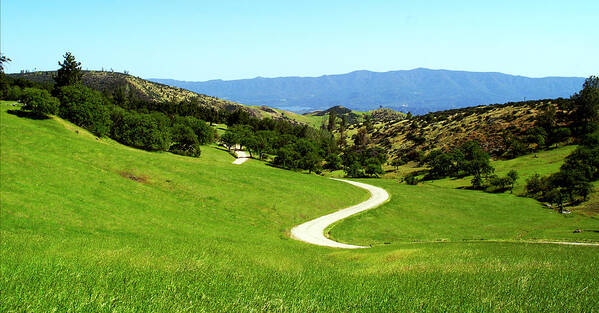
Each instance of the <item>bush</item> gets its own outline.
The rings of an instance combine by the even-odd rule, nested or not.
[[[507,151],[504,153],[504,157],[508,159],[512,159],[526,154],[528,152],[528,148],[526,145],[516,138],[510,138],[508,145]]]
[[[547,191],[549,188],[547,179],[542,177],[538,174],[534,174],[526,180],[525,191],[527,195],[533,198],[540,199],[543,193]]]
[[[104,96],[99,92],[81,85],[74,85],[62,87],[58,89],[58,97],[60,101],[59,114],[61,117],[70,121],[77,125],[87,129],[99,136],[104,136],[110,134],[111,124],[110,112],[109,108],[110,104]]]
[[[59,108],[59,102],[57,98],[51,96],[47,90],[34,88],[25,88],[22,93],[20,98],[25,105],[27,109],[29,109],[33,112],[38,115],[43,116],[51,114],[52,115],[57,113]]]
[[[489,185],[494,188],[496,192],[504,191],[510,189],[508,190],[512,191],[516,180],[518,179],[518,173],[514,170],[510,170],[507,175],[503,177],[500,177],[496,175],[492,175],[489,179]]]
[[[124,144],[138,148],[152,151],[161,150],[165,151],[169,150],[171,143],[168,123],[159,115],[145,114],[141,114],[131,111],[127,111],[117,107],[113,112],[111,116],[113,124],[112,131],[112,138]]]
[[[409,185],[417,185],[419,182],[419,180],[416,175],[415,175],[411,173],[404,177],[404,181]]]
[[[383,174],[382,165],[388,160],[385,151],[380,148],[376,148],[354,147],[345,151],[342,157],[342,162],[347,176],[352,177],[377,176]]]
[[[325,168],[330,170],[332,171],[341,169],[341,159],[339,155],[335,153],[329,153],[325,159]]]
[[[169,149],[173,153],[181,155],[195,157],[199,157],[201,153],[200,145],[197,136],[191,127],[183,124],[176,124],[171,131],[171,136],[173,143]]]

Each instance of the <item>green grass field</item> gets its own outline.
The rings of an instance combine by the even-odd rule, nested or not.
[[[345,250],[313,246],[289,239],[287,233],[293,225],[366,199],[368,195],[360,189],[322,177],[275,169],[253,159],[237,167],[229,154],[214,147],[203,147],[201,159],[136,150],[92,135],[60,119],[36,120],[20,118],[5,111],[15,108],[2,101],[1,112],[0,312],[140,312],[157,311],[180,312],[255,311],[278,312],[395,312],[406,311],[433,312],[461,311],[480,312],[596,312],[599,305],[599,248],[505,242],[458,242],[462,239],[552,239],[597,240],[593,232],[563,235],[577,225],[597,229],[597,219],[579,216],[568,218],[552,215],[528,199],[421,185],[412,190],[393,181],[367,181],[387,188],[393,198],[388,204],[337,224],[331,234],[344,241],[391,242],[371,249]],[[387,225],[407,225],[398,213],[377,220],[377,214],[399,211],[407,203],[413,223],[410,235]],[[469,209],[460,216],[458,205],[436,209],[429,198],[443,198]],[[354,219],[366,219],[358,233],[347,234],[346,229],[358,227]],[[446,243],[426,242],[412,243],[412,239],[425,240],[450,239]],[[519,235],[530,228],[525,221],[535,222],[531,234]],[[482,202],[498,202],[478,211]],[[432,216],[444,212],[449,218]],[[436,219],[438,224],[423,228]],[[440,190],[430,194],[425,188]],[[390,229],[385,235],[378,229]]]
[[[516,170],[519,174],[519,178],[514,187],[514,192],[518,194],[524,192],[524,187],[528,178],[534,174],[538,174],[543,176],[558,172],[565,158],[576,149],[576,146],[565,146],[546,151],[542,151],[537,153],[523,156],[509,160],[495,160],[490,163],[495,169],[494,175],[504,176],[512,169]],[[466,187],[470,186],[472,177],[470,176],[461,179],[449,178],[433,181],[428,183],[438,186],[452,188]]]
[[[411,186],[390,180],[366,180],[361,181],[382,187],[390,192],[393,196],[390,202],[382,207],[348,218],[331,230],[332,237],[342,241],[366,245],[370,244],[375,245],[398,242],[441,241],[459,242],[468,241],[599,241],[599,218],[576,214],[562,215],[545,208],[534,199],[518,197],[510,194],[493,194],[476,191],[445,188],[430,184]],[[573,233],[575,229],[587,230],[580,233]]]

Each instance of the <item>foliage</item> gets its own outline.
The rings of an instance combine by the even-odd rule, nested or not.
[[[457,177],[474,176],[472,180],[472,185],[475,189],[479,189],[483,187],[485,178],[495,171],[490,162],[490,157],[488,153],[484,151],[478,142],[472,141],[468,141],[463,144],[457,149],[450,152],[443,152],[436,150],[429,153],[423,161],[430,168],[427,179],[437,179],[445,177]]]
[[[496,175],[492,175],[489,179],[489,185],[494,188],[496,192],[502,192],[508,190],[513,191],[514,185],[518,178],[518,173],[514,170],[510,170],[505,177],[500,177]]]
[[[332,171],[341,169],[342,167],[342,162],[341,158],[338,154],[334,153],[330,153],[326,156],[325,160],[325,164],[324,168],[325,168]]]
[[[409,185],[417,185],[419,182],[419,178],[414,173],[410,173],[404,177],[405,182]]]
[[[0,54],[0,73],[3,74],[4,72],[4,64],[10,62],[11,60],[11,59],[4,55]]]
[[[56,89],[64,86],[69,86],[77,84],[81,82],[82,72],[81,67],[81,63],[77,61],[73,55],[69,52],[66,52],[64,56],[63,62],[58,62],[60,67],[57,72],[57,76],[54,79],[56,83]]]
[[[200,143],[199,142],[198,137],[194,131],[191,127],[183,123],[178,123],[173,126],[171,130],[171,139],[173,143],[168,150],[176,154],[195,157],[199,157],[201,153]]]
[[[221,141],[229,150],[239,143],[239,139],[237,138],[236,134],[230,131],[229,131],[222,135],[220,139]]]
[[[49,115],[53,115],[57,113],[59,108],[59,100],[51,95],[48,91],[44,89],[32,88],[25,88],[20,95],[21,100],[26,106],[29,109],[36,114],[42,116]]]
[[[127,145],[138,148],[152,151],[163,150],[169,150],[171,143],[171,137],[168,118],[160,113],[148,114],[142,114],[125,110],[117,107],[112,113],[111,117],[113,124],[111,133],[111,137],[120,142]],[[176,133],[176,139],[185,141],[183,145],[188,145],[195,150],[195,141],[182,138],[181,136],[186,135],[191,136],[192,130],[188,126],[187,129],[179,129],[182,133]],[[174,151],[181,149],[183,148],[175,146]]]
[[[599,179],[599,147],[594,140],[587,140],[588,145],[579,147],[573,152],[565,158],[564,164],[561,167],[559,172],[543,177],[536,175],[527,180],[526,189],[527,195],[540,200],[555,203],[562,208],[564,202],[586,201],[593,190],[591,183]]]
[[[374,147],[359,147],[355,146],[344,151],[344,152],[341,158],[345,173],[349,177],[359,177],[372,176],[377,177],[383,173],[382,165],[388,160],[385,152],[382,148]]]
[[[351,137],[354,142],[354,145],[362,148],[367,146],[370,142],[370,136],[369,136],[366,128],[364,127],[363,127],[357,130],[359,131]]]
[[[579,127],[582,134],[590,133],[597,127],[597,123],[599,123],[599,77],[595,76],[591,76],[586,79],[580,92],[572,96],[573,104],[573,114],[576,122]]]
[[[59,116],[70,121],[77,125],[87,129],[99,136],[105,136],[109,134],[111,125],[110,113],[108,100],[99,92],[81,85],[71,85],[61,87],[57,89],[58,98],[60,101]]]

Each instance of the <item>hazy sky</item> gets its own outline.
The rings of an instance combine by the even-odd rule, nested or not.
[[[17,72],[22,69],[54,70],[65,51],[72,51],[87,69],[111,68],[147,78],[171,78],[185,80],[229,79],[286,76],[315,76],[360,70],[387,71],[420,67],[475,71],[494,71],[535,77],[550,76],[587,76],[599,73],[599,1],[526,1],[365,1],[285,1],[167,1],[136,0],[102,1],[53,1],[3,0],[1,4],[1,52],[14,60],[7,67],[7,72]]]

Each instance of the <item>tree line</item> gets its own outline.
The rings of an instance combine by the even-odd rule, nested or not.
[[[382,165],[387,158],[381,149],[368,148],[363,135],[355,141],[360,143],[351,149],[347,148],[344,134],[339,143],[328,129],[318,129],[302,124],[295,124],[288,121],[254,117],[242,109],[228,111],[206,105],[200,97],[178,102],[154,102],[135,95],[130,89],[120,86],[109,93],[102,93],[84,86],[81,82],[82,74],[81,65],[72,54],[67,52],[59,67],[53,84],[42,84],[19,78],[12,78],[2,75],[0,82],[0,92],[3,99],[19,100],[25,104],[22,109],[38,116],[56,115],[88,130],[99,137],[107,136],[126,145],[151,151],[168,151],[182,155],[197,157],[201,155],[201,145],[219,141],[230,149],[238,144],[250,152],[251,156],[268,161],[274,166],[294,170],[305,170],[319,173],[324,169],[337,170],[343,168],[351,177],[374,176],[382,174]],[[227,124],[227,132],[220,139],[211,125],[216,124]],[[347,125],[343,118],[340,127],[342,131]],[[336,116],[330,119],[335,122]]]
[[[526,187],[526,193],[531,197],[557,205],[562,210],[565,203],[573,204],[587,200],[589,195],[593,192],[592,182],[599,180],[599,77],[593,76],[585,80],[582,90],[572,97],[572,114],[574,121],[571,126],[572,132],[580,137],[578,148],[567,157],[559,172],[543,177],[539,175],[534,175],[527,180]]]
[[[83,128],[100,137],[108,136],[123,144],[151,151],[168,151],[178,154],[190,156],[200,156],[201,152],[200,145],[213,142],[216,138],[216,132],[203,120],[187,114],[181,115],[176,112],[162,112],[158,110],[151,110],[144,112],[139,111],[129,106],[129,101],[122,101],[117,92],[112,97],[82,85],[81,80],[82,74],[81,65],[70,52],[66,52],[54,79],[54,84],[41,84],[18,78],[14,79],[2,74],[0,85],[0,91],[2,98],[10,100],[18,100],[24,103],[21,109],[31,113],[37,117],[43,117],[49,115],[57,115]]]

